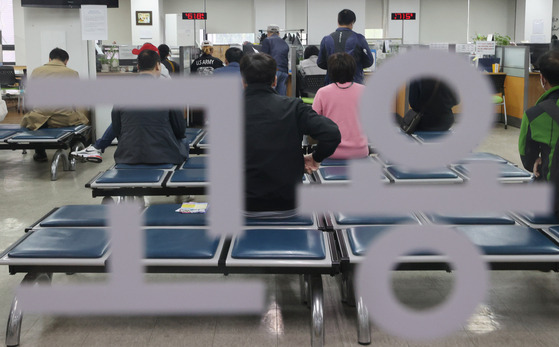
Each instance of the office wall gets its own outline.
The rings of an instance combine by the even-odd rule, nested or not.
[[[367,0],[365,6],[366,15],[365,18],[365,28],[370,29],[382,29],[384,24],[383,19],[383,0]]]
[[[482,34],[497,33],[510,36],[514,41],[515,37],[515,26],[516,4],[516,0],[493,0],[489,1],[483,0],[471,0],[470,17],[470,32],[468,37],[471,39],[476,33]]]
[[[526,0],[517,0],[516,5],[516,14],[515,37],[515,41],[520,42],[524,40],[525,20]]]
[[[286,29],[304,29],[307,33],[307,1],[301,0],[286,0],[286,11],[285,9],[286,17],[285,19],[286,23]]]
[[[119,8],[109,8],[108,11],[108,40],[102,42],[105,44],[110,44],[115,41],[119,44],[123,44],[128,45],[132,44],[131,16],[130,17],[131,9],[130,0],[119,0]]]
[[[534,43],[540,42],[542,43],[546,42],[549,43],[551,38],[552,18],[553,0],[529,0],[526,4],[526,10],[524,32],[524,39]]]
[[[356,14],[357,19],[354,28],[355,32],[363,33],[365,28],[365,16],[366,10],[365,1],[359,0],[347,0],[343,2],[336,0],[308,0],[308,14],[309,44],[319,45],[322,37],[331,33],[337,28],[337,14],[343,9],[348,8],[354,11]]]
[[[13,0],[14,22],[14,27],[16,54],[16,64],[23,65],[27,64],[26,63],[25,26],[24,17],[24,11],[21,5],[21,0]]]
[[[254,27],[253,0],[206,0],[206,12],[208,12],[208,19],[205,24],[208,33],[231,33],[252,32]],[[204,0],[160,0],[163,5],[162,11],[166,14],[180,14],[183,12],[200,12],[204,11]],[[196,25],[197,29],[204,27],[204,21],[196,21]]]
[[[129,17],[131,21],[131,29],[132,45],[140,45],[146,42],[150,42],[156,44],[163,41],[163,31],[162,22],[160,14],[160,6],[158,0],[130,0],[130,10]],[[136,11],[152,11],[152,25],[136,25]]]
[[[87,41],[83,41],[81,37],[81,25],[79,9],[26,8],[23,9],[23,15],[25,26],[25,41],[26,59],[24,64],[27,65],[29,71],[48,62],[48,54],[54,47],[59,47],[66,50],[70,58],[67,66],[79,72],[81,78],[88,78],[88,68]]]
[[[282,29],[286,29],[286,0],[276,0],[272,1],[268,0],[254,0],[254,33],[259,34],[258,30],[266,30],[267,26],[271,24],[278,25]]]
[[[421,3],[421,13],[419,29],[420,43],[424,44],[433,43],[462,43],[466,42],[467,30],[467,0],[423,0]]]
[[[553,2],[553,6],[552,15],[553,19],[557,19],[557,20],[552,22],[554,27],[558,28],[558,30],[552,30],[552,34],[559,36],[559,0],[554,0]]]
[[[403,44],[417,44],[420,40],[420,23],[424,23],[423,11],[421,6],[424,1],[416,0],[389,0],[389,8],[387,22],[388,20],[388,33],[384,36],[391,38],[403,38]],[[404,21],[400,20],[390,20],[391,13],[396,13],[398,12],[411,12],[416,13],[417,20],[408,20]],[[438,25],[438,21],[430,22],[434,25]]]

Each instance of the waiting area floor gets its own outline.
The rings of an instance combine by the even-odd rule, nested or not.
[[[21,346],[301,346],[310,345],[310,325],[308,308],[300,304],[298,277],[287,275],[146,275],[148,281],[230,281],[259,278],[267,284],[267,311],[259,316],[186,316],[168,317],[152,316],[130,317],[67,317],[26,314],[23,319]],[[487,298],[461,330],[444,339],[423,343],[410,342],[390,335],[372,324],[372,346],[554,346],[559,344],[559,274],[522,271],[491,271],[490,289]],[[94,175],[112,165],[113,147],[108,149],[102,164],[80,163],[75,172],[60,172],[58,181],[50,181],[49,163],[37,163],[32,160],[32,151],[23,156],[21,151],[0,151],[0,249],[4,249],[20,237],[26,227],[55,207],[70,204],[101,204],[101,198],[91,198],[91,191],[83,187]],[[421,310],[442,302],[453,286],[453,274],[442,272],[398,272],[393,275],[393,287],[400,300],[414,309]],[[337,278],[324,276],[324,303],[327,346],[358,346],[355,309],[342,305]],[[490,137],[477,149],[498,154],[515,163],[520,163],[517,148],[518,129],[510,127],[507,131],[497,124]],[[4,340],[7,318],[14,292],[24,275],[9,276],[7,268],[0,268],[0,344]],[[52,285],[105,281],[106,274],[82,274],[66,275],[56,274]],[[174,202],[175,198],[146,198],[146,203]]]

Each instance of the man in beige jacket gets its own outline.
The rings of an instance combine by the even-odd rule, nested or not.
[[[25,114],[21,122],[21,126],[31,130],[35,130],[46,127],[53,128],[78,125],[89,123],[88,119],[83,112],[74,108],[41,109],[36,108]],[[68,53],[64,50],[59,48],[54,48],[49,55],[49,62],[46,64],[33,70],[30,78],[79,78],[78,72],[67,67],[66,65],[69,59]],[[34,160],[39,161],[48,161],[45,150],[35,150]]]

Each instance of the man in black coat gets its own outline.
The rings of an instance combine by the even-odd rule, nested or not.
[[[273,88],[277,82],[276,73],[277,68],[275,59],[266,54],[260,53],[243,57],[240,66],[245,91],[244,96],[245,108],[245,207],[248,216],[255,217],[282,216],[287,217],[295,214],[296,204],[295,198],[296,186],[301,182],[304,171],[309,173],[318,169],[320,162],[333,153],[342,139],[337,125],[333,121],[316,113],[310,106],[305,104],[299,99],[279,95]],[[319,142],[313,153],[304,156],[301,146],[303,135],[310,135]]]

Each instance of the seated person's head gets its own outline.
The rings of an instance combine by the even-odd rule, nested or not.
[[[64,50],[60,48],[56,47],[58,48],[54,48],[49,54],[49,61],[54,60],[58,60],[64,63],[65,64],[67,64],[69,57],[68,53]]]
[[[209,55],[213,54],[214,49],[213,48],[213,44],[209,41],[207,40],[202,42],[201,48],[204,54]]]
[[[152,50],[144,50],[138,54],[138,68],[139,72],[148,72],[158,74],[160,74],[160,57],[158,53]]]
[[[544,54],[538,59],[538,64],[540,68],[540,72],[542,77],[542,84],[544,84],[546,80],[551,86],[555,86],[559,85],[559,51],[549,51]]]
[[[234,47],[230,47],[225,53],[225,58],[228,63],[231,63],[235,62],[240,63],[241,60],[243,56],[243,52],[241,49]]]
[[[330,56],[327,61],[328,67],[328,75],[330,79],[333,83],[338,83],[342,84],[348,82],[352,82],[353,80],[356,69],[356,65],[355,61],[353,57],[347,53],[343,52],[344,53],[335,53]]]
[[[304,59],[309,59],[312,55],[318,56],[319,52],[319,50],[316,46],[312,45],[307,47],[304,52]]]
[[[169,46],[165,44],[162,44],[157,47],[161,58],[163,60],[167,58],[170,54],[170,50]]]
[[[258,84],[266,84],[275,87],[277,66],[275,59],[269,55],[264,53],[256,53],[258,54],[246,55],[241,59],[240,68],[241,74],[245,85]]]

